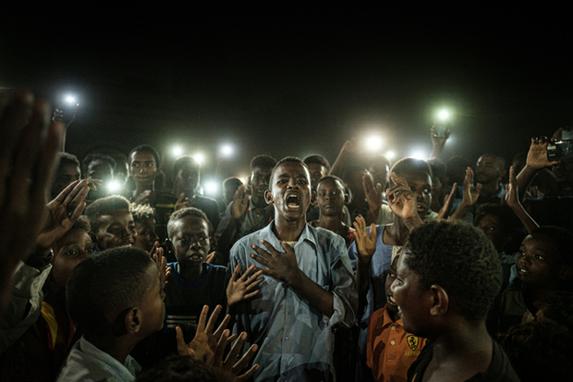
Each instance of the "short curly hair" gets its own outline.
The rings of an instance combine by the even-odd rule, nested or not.
[[[413,230],[406,245],[405,264],[413,271],[420,275],[423,288],[427,288],[436,283],[446,290],[452,303],[452,308],[467,320],[475,321],[484,319],[502,285],[502,270],[499,258],[493,245],[483,232],[468,224],[443,222],[430,222]]]

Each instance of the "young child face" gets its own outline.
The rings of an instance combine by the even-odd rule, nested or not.
[[[103,215],[98,218],[99,227],[96,233],[96,239],[99,249],[102,250],[119,247],[120,246],[133,244],[134,240],[134,231],[135,227],[132,214],[128,211],[119,211],[109,215]]]
[[[477,223],[477,227],[484,232],[485,235],[491,240],[495,247],[498,251],[502,249],[505,238],[504,232],[500,220],[497,216],[493,215],[484,215]]]
[[[520,250],[520,254],[517,260],[517,264],[518,276],[522,282],[533,286],[544,287],[550,286],[557,282],[558,276],[559,258],[555,248],[551,244],[548,238],[542,235],[528,235],[522,242]]]
[[[204,262],[208,254],[210,248],[209,227],[207,222],[202,218],[195,216],[187,216],[175,222],[175,228],[172,240],[175,251],[175,255],[179,263],[184,265],[197,266]]]
[[[328,216],[342,216],[342,213],[345,201],[344,186],[339,182],[332,179],[326,179],[318,184],[317,193],[317,204],[321,215]]]

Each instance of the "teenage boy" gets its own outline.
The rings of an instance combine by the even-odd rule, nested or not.
[[[344,241],[341,237],[327,230],[310,226],[306,221],[306,213],[310,205],[312,196],[309,170],[299,158],[287,157],[278,162],[271,173],[269,189],[265,193],[266,202],[274,207],[274,221],[266,227],[243,238],[235,244],[231,251],[230,270],[239,265],[244,272],[251,264],[263,270],[264,280],[259,286],[260,292],[257,298],[241,302],[235,309],[236,329],[247,331],[250,340],[260,346],[255,361],[263,367],[254,380],[333,380],[334,372],[332,357],[334,336],[331,328],[338,323],[350,326],[354,323],[357,300],[356,285]]]

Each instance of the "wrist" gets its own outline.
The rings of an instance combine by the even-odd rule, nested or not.
[[[369,266],[371,262],[372,256],[364,255],[362,253],[358,252],[359,256],[358,257],[358,262],[359,266],[364,267],[365,267]]]
[[[302,273],[298,267],[296,269],[290,272],[284,280],[287,284],[288,285],[296,288],[300,283],[301,279]]]

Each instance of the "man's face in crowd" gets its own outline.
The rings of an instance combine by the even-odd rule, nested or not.
[[[390,287],[391,295],[394,301],[398,305],[404,324],[404,328],[406,332],[423,336],[427,333],[425,327],[429,318],[429,307],[427,306],[425,292],[422,286],[420,275],[408,268],[405,261],[409,251],[405,250],[399,257],[396,272],[396,276]]]
[[[134,180],[136,184],[144,186],[149,186],[153,185],[154,180],[157,173],[157,164],[153,154],[147,151],[137,151],[132,153],[130,159],[130,174]]]
[[[318,184],[316,201],[321,215],[328,216],[338,216],[342,217],[345,200],[345,188],[340,182],[333,179],[326,179]]]
[[[268,188],[272,169],[270,168],[258,167],[254,167],[251,173],[250,181],[251,199],[257,206],[261,207],[265,205],[264,196],[265,192]]]
[[[147,277],[147,284],[150,285],[149,289],[145,292],[140,305],[142,322],[141,323],[141,329],[139,333],[140,338],[144,338],[162,329],[163,327],[165,315],[165,307],[164,300],[165,294],[160,281],[160,275],[158,267],[154,264],[150,264],[146,277]]]
[[[180,190],[188,195],[194,194],[198,187],[200,178],[198,169],[192,166],[185,166],[177,171],[175,182],[176,182],[176,189]]]
[[[482,155],[478,160],[476,164],[476,182],[485,184],[500,181],[502,176],[499,166],[499,162],[497,158],[493,156],[487,155]]]
[[[53,261],[52,274],[57,285],[61,287],[65,286],[71,274],[75,267],[87,258],[92,251],[92,241],[88,232],[82,229],[74,229],[69,232],[66,235],[61,241],[57,243],[57,248],[54,248],[55,251]]]
[[[311,179],[311,186],[313,190],[317,190],[318,181],[323,177],[327,175],[328,175],[328,168],[318,163],[308,163],[307,166],[309,170]]]
[[[90,178],[104,181],[109,180],[113,178],[113,169],[111,165],[107,162],[97,159],[92,161],[88,164],[87,171],[87,176]]]
[[[546,287],[554,284],[557,281],[559,269],[558,255],[556,252],[556,248],[551,244],[549,239],[543,235],[528,235],[522,242],[519,255],[516,262],[518,276],[524,284],[540,287]]]
[[[195,216],[186,216],[176,221],[174,227],[171,239],[174,247],[177,260],[182,266],[198,267],[205,261],[210,249],[209,227],[207,222],[202,218]]]
[[[155,241],[159,239],[155,231],[155,218],[149,218],[138,222],[135,225],[134,246],[148,252],[151,250]]]
[[[275,211],[275,216],[277,214],[286,220],[291,221],[303,219],[304,220],[311,201],[311,196],[310,175],[308,171],[302,164],[295,162],[285,162],[275,169],[272,179],[272,188],[267,195],[267,200],[273,203]]]
[[[118,211],[109,215],[103,215],[97,218],[99,226],[98,230],[95,233],[97,245],[100,250],[104,250],[126,245],[130,245],[134,243],[134,238],[135,226],[132,214],[128,211]]]
[[[417,203],[417,211],[419,215],[423,218],[429,212],[432,200],[432,184],[431,177],[427,174],[417,172],[415,173],[407,173],[402,175],[406,180],[412,192],[416,193]]]
[[[80,179],[80,174],[81,174],[79,166],[71,163],[66,163],[58,168],[54,182],[52,188],[52,197],[56,196],[67,186],[71,183],[75,181]]]

